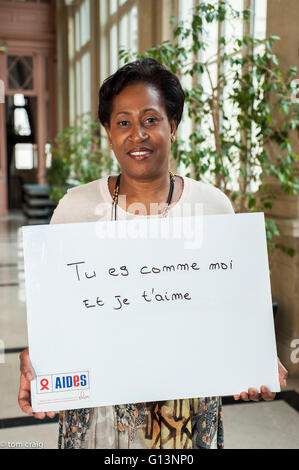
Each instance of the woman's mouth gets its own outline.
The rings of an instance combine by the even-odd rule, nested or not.
[[[148,149],[141,149],[139,150],[131,150],[131,151],[127,153],[131,158],[138,161],[143,160],[147,158],[152,155],[152,150]]]

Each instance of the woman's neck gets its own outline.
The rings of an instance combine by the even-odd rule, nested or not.
[[[166,205],[170,187],[170,174],[167,170],[167,172],[157,177],[153,180],[138,180],[126,174],[121,175],[119,191],[118,204],[121,208],[129,212],[135,213],[136,210],[144,215],[148,215],[161,214]],[[183,180],[176,176],[174,184],[174,189],[171,204],[175,203],[180,199],[183,188]],[[116,181],[116,177],[109,178],[109,189],[112,197]],[[138,211],[140,207],[141,212]]]
[[[170,175],[168,171],[167,172],[157,176],[155,179],[144,179],[140,180],[133,178],[126,174],[122,174],[121,176],[119,192],[120,195],[125,195],[127,199],[133,202],[141,203],[152,202],[162,202],[167,200],[169,190],[170,182]]]

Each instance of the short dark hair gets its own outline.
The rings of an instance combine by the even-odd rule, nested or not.
[[[108,124],[110,127],[110,118],[112,110],[113,102],[114,97],[122,91],[127,86],[135,82],[142,82],[150,85],[157,89],[163,102],[169,122],[175,120],[177,127],[181,120],[184,106],[185,94],[177,76],[156,60],[152,58],[144,58],[124,65],[104,81],[99,91],[99,97],[98,118],[102,125]]]

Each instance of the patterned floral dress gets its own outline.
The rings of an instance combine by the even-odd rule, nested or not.
[[[188,399],[120,405],[105,407],[64,411],[60,413],[59,424],[59,448],[91,448],[114,449],[195,449],[223,448],[223,434],[222,405],[220,397],[210,397],[208,398]]]

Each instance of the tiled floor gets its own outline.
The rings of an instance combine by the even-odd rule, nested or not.
[[[7,217],[0,218],[0,342],[0,375],[0,390],[1,394],[0,415],[0,448],[48,448],[52,449],[57,447],[57,422],[43,423],[26,416],[18,407],[17,398],[19,375],[19,352],[27,345],[26,316],[24,289],[24,277],[22,263],[22,249],[18,229],[27,222],[19,213],[12,213]],[[223,406],[225,433],[225,447],[232,449],[240,448],[253,449],[261,448],[274,449],[282,448],[299,449],[299,419],[298,406],[292,406],[282,399],[271,402],[228,404]],[[290,378],[287,389],[299,393],[299,379]],[[5,356],[1,355],[1,343],[5,348]]]
[[[230,449],[299,449],[299,413],[282,400],[270,402],[244,403],[241,405],[228,405],[223,407],[224,423],[225,448]]]

